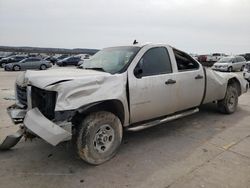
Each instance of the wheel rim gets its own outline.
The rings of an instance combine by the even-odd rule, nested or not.
[[[45,68],[45,66],[43,65],[41,65],[41,69],[44,70]]]
[[[235,108],[236,103],[237,99],[235,95],[233,94],[231,94],[228,99],[228,108],[232,110]]]
[[[104,125],[102,125],[97,131],[95,135],[93,143],[95,150],[99,153],[103,153],[109,150],[109,149],[112,145],[114,141],[114,130],[110,125],[106,124]]]

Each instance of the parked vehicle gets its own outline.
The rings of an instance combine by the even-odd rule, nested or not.
[[[230,57],[225,57],[220,60],[213,65],[212,69],[216,70],[232,72],[233,71],[243,71],[244,68],[246,64],[246,59],[245,61],[244,57],[240,56],[228,56]]]
[[[77,66],[79,61],[81,61],[81,58],[76,56],[70,56],[72,57],[68,57],[66,58],[58,61],[55,63],[59,66],[62,66],[73,65]]]
[[[44,70],[51,67],[52,66],[50,62],[42,59],[40,58],[34,57],[31,57],[24,59],[18,62],[6,64],[4,68],[7,71],[17,71],[29,69],[37,69]]]
[[[237,108],[239,96],[248,90],[248,82],[237,74],[219,72],[203,68],[201,64],[187,54],[168,45],[158,44],[149,44],[107,48],[95,54],[91,59],[84,63],[83,69],[53,69],[41,72],[31,71],[25,72],[18,77],[16,83],[17,103],[7,109],[13,121],[22,123],[22,128],[17,134],[8,136],[0,147],[5,150],[14,146],[22,136],[38,136],[54,146],[61,142],[68,141],[72,139],[76,150],[80,158],[91,164],[98,165],[112,158],[116,153],[122,140],[124,130],[137,131],[199,112],[200,105],[216,101],[221,112],[228,114],[234,113]]]
[[[221,58],[226,57],[226,54],[222,53],[214,53],[210,55],[207,55],[207,59],[205,60],[208,62],[216,62],[220,60]]]
[[[240,56],[244,57],[246,60],[246,61],[250,61],[250,53],[245,53],[247,54],[241,54]]]
[[[215,62],[219,61],[221,58],[226,57],[226,54],[220,53],[213,53],[215,54],[206,55],[202,55],[198,56],[198,60],[202,65],[207,67],[211,67],[213,66]]]
[[[47,56],[49,57],[45,57],[44,60],[49,61],[54,65],[56,63],[57,59],[56,58],[52,56]]]
[[[56,58],[56,62],[64,59],[70,56],[66,54],[62,54],[64,55],[60,55],[60,56]]]
[[[88,61],[90,57],[87,53],[84,58],[79,61],[77,65],[77,68],[82,68],[84,62]]]
[[[250,62],[249,60],[246,64],[245,69],[244,67],[243,75],[245,79],[249,82],[250,82]]]
[[[15,56],[11,56],[4,58],[3,57],[0,61],[0,65],[3,69],[6,64],[18,62],[28,57],[27,55],[13,55]]]
[[[208,61],[207,60],[207,55],[199,55],[198,58],[198,60],[200,63]]]
[[[85,61],[87,60],[82,60],[78,62],[77,67],[77,68],[81,68],[84,62]]]

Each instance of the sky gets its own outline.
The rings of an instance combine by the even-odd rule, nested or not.
[[[106,47],[121,45],[131,45],[134,39],[142,43],[148,42],[159,43],[165,43],[190,53],[199,53],[197,54],[220,52],[231,54],[232,53],[241,53],[250,52],[250,0],[0,0],[0,45],[19,46],[49,47],[70,48],[95,48],[100,49]]]

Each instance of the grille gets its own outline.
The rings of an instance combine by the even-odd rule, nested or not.
[[[17,100],[22,104],[26,106],[27,106],[27,88],[25,87],[23,87],[16,85],[16,90]]]
[[[56,92],[54,91],[48,91],[32,86],[31,92],[32,100],[32,108],[37,107],[43,115],[47,118],[51,120],[54,119],[54,113],[56,97]]]

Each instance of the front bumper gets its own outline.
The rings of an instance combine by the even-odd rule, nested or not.
[[[71,122],[67,122],[55,123],[46,118],[39,110],[38,108],[34,108],[29,110],[23,109],[17,106],[17,105],[13,105],[6,109],[8,113],[14,123],[22,123],[20,127],[21,127],[19,131],[6,137],[0,145],[0,149],[8,149],[16,145],[22,137],[23,135],[28,133],[36,136],[41,138],[49,143],[54,146],[64,141],[66,141],[71,140],[72,136],[71,130],[72,126]]]
[[[61,142],[69,140],[71,140],[72,134],[68,127],[72,126],[70,125],[65,125],[65,129],[62,128],[58,125],[49,120],[40,112],[38,108],[34,108],[30,110],[29,110],[26,115],[24,121],[24,127],[25,127],[32,132],[52,145],[55,146]],[[64,130],[67,129],[68,129],[68,130]]]
[[[10,116],[12,121],[16,124],[17,123],[22,123],[26,114],[27,110],[23,108],[21,108],[15,104],[7,108],[7,111],[9,115]]]
[[[7,65],[5,65],[4,68],[5,71],[11,71],[12,69],[13,68]]]

